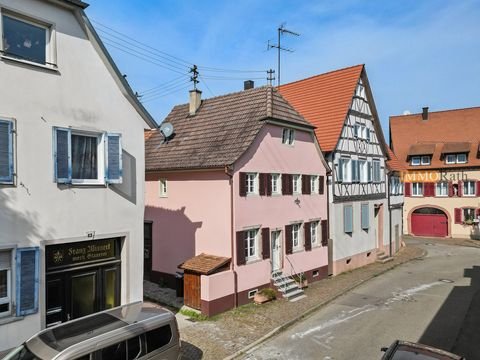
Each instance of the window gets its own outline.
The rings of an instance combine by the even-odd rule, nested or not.
[[[281,178],[280,174],[272,174],[271,176],[271,180],[272,194],[281,194]]]
[[[282,143],[285,144],[289,145],[293,145],[295,136],[295,131],[294,129],[284,128],[282,134]]]
[[[103,359],[116,360],[126,360],[126,342],[124,341],[117,344],[112,345],[101,350],[101,358]]]
[[[247,173],[246,176],[246,193],[249,194],[257,194],[258,192],[258,174],[256,173]]]
[[[363,183],[367,183],[368,181],[368,162],[365,160],[361,159],[360,161],[359,159],[359,181]]]
[[[430,165],[430,163],[431,157],[429,156],[422,156],[421,159],[421,165]]]
[[[344,225],[344,232],[348,234],[352,234],[353,232],[353,209],[352,205],[345,205],[344,208],[344,217],[343,221]]]
[[[466,163],[467,161],[467,155],[464,153],[460,154],[457,154],[456,161],[458,163]]]
[[[300,194],[302,191],[301,175],[297,174],[294,174],[293,177],[293,193]]]
[[[318,194],[319,192],[319,177],[316,175],[311,175],[310,178],[310,184],[311,194]]]
[[[392,176],[390,179],[390,194],[393,195],[398,195],[402,194],[402,183],[400,182],[400,178],[397,176]]]
[[[257,258],[257,239],[259,230],[257,229],[253,229],[245,231],[245,257],[247,261],[252,260]]]
[[[423,196],[423,183],[412,183],[412,196]]]
[[[53,43],[52,29],[50,25],[33,20],[27,19],[23,17],[8,13],[2,15],[3,30],[3,36],[2,49],[4,55],[13,58],[40,64],[45,65],[53,65],[54,60],[51,55],[55,52],[50,48]]]
[[[421,161],[421,158],[417,156],[415,156],[411,158],[411,164],[412,166],[416,166],[420,165]]]
[[[351,169],[352,177],[352,182],[358,182],[360,181],[359,166],[359,161],[355,159],[352,159],[351,162],[352,171]]]
[[[127,349],[128,359],[135,359],[143,355],[142,352],[142,341],[141,337],[137,336],[138,337],[131,338],[127,340]]]
[[[339,181],[346,182],[351,182],[351,164],[350,166],[351,159],[349,158],[340,158],[339,161],[339,168],[338,166],[339,172],[338,177]]]
[[[457,163],[460,164],[467,163],[467,154],[465,153],[461,153],[459,154],[447,154],[445,158],[445,163],[448,164],[453,164]]]
[[[300,242],[300,230],[301,224],[297,223],[292,225],[292,238],[293,248],[295,249],[299,249],[301,245]]]
[[[74,130],[67,128],[54,128],[54,148],[55,178],[57,183],[82,184],[92,185],[90,184],[118,183],[122,183],[122,159],[121,134],[99,133],[92,133]]]
[[[168,194],[167,179],[160,179],[159,182],[159,191],[160,197],[167,197]]]
[[[436,196],[448,196],[448,182],[439,182],[437,183],[436,184]]]
[[[373,162],[373,182],[381,182],[381,174],[380,161],[374,159]]]
[[[464,196],[475,196],[475,181],[464,181],[463,184],[463,192]]]
[[[11,251],[0,251],[0,317],[7,316],[11,314]]]
[[[456,155],[454,154],[449,154],[447,155],[446,156],[446,164],[455,164],[456,162]]]
[[[314,221],[310,223],[310,230],[311,242],[312,246],[316,246],[318,243],[318,229],[319,221]]]
[[[464,208],[463,211],[463,220],[466,221],[471,221],[475,220],[475,209],[473,208]]]
[[[355,123],[353,130],[354,132],[354,137],[357,138],[368,141],[369,143],[371,135],[370,134],[370,129],[368,128],[366,124]]]
[[[0,184],[14,184],[14,162],[13,153],[14,147],[13,143],[14,139],[14,122],[9,120],[0,119]]]
[[[368,204],[361,204],[361,225],[363,230],[368,230],[369,228],[369,208]]]
[[[258,291],[258,289],[256,289],[248,291],[248,298],[250,299],[254,298],[255,295]]]
[[[161,348],[169,343],[172,337],[172,333],[170,325],[166,325],[161,327],[154,330],[148,331],[146,334],[146,340],[147,354]]]

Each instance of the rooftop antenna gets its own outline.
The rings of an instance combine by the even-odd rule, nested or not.
[[[281,45],[281,37],[283,34],[287,34],[296,36],[300,36],[300,34],[292,31],[285,28],[286,23],[282,23],[278,28],[277,30],[278,34],[278,43],[276,44],[270,44],[270,42],[268,42],[267,46],[267,50],[274,48],[278,49],[278,58],[277,79],[277,86],[280,86],[280,75],[281,55],[281,51],[293,52],[293,50],[286,48],[282,48]]]
[[[194,90],[198,89],[196,87],[199,82],[198,78],[199,74],[197,65],[193,65],[193,66],[194,67],[190,68],[189,73],[192,73],[192,75],[189,80],[193,82]]]

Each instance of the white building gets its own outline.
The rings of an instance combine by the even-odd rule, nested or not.
[[[377,259],[377,254],[383,255],[389,242],[389,211],[387,198],[386,167],[388,152],[364,65],[357,65],[304,79],[281,86],[280,92],[312,125],[316,126],[315,132],[332,172],[328,178],[329,200],[329,232],[330,236],[329,251],[329,273],[333,275],[371,263]]]
[[[117,305],[142,299],[144,184],[144,128],[154,127],[155,123],[138,101],[105,50],[84,12],[86,4],[78,0],[0,0],[0,28],[3,40],[0,46],[0,230],[0,350],[15,346],[39,330],[48,326]]]

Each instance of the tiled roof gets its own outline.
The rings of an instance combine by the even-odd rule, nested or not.
[[[480,166],[479,148],[480,140],[480,107],[474,107],[470,108],[432,112],[428,112],[428,120],[422,120],[422,114],[416,114],[396,116],[390,116],[390,131],[392,148],[398,158],[406,168],[418,170],[432,168],[453,168],[469,166]],[[434,147],[431,165],[427,166],[411,166],[408,161],[409,151],[412,146],[422,145],[429,144]],[[451,164],[447,165],[442,155],[445,151],[444,148],[448,151],[468,152],[468,164]]]
[[[405,169],[405,167],[398,159],[391,149],[388,146],[387,151],[390,159],[386,162],[388,168],[393,171],[400,171]]]
[[[194,117],[189,115],[189,105],[185,104],[174,107],[165,120],[173,125],[175,130],[173,138],[167,143],[163,143],[163,137],[157,129],[145,132],[146,171],[209,168],[221,167],[232,164],[247,150],[262,127],[265,120],[277,120],[311,129],[313,128],[273,87],[261,87],[203,100]]]
[[[435,149],[435,143],[417,143],[411,145],[408,151],[408,155],[410,156],[417,155],[430,155],[434,153]]]
[[[177,266],[182,269],[192,271],[204,275],[208,275],[213,273],[221,268],[225,266],[230,262],[230,258],[206,254],[203,253],[187,260],[183,263]]]
[[[349,109],[351,105],[353,96],[358,82],[365,65],[354,66],[322,74],[280,86],[280,92],[295,109],[306,119],[316,127],[316,131],[317,138],[323,151],[329,152],[334,150],[336,146]]]

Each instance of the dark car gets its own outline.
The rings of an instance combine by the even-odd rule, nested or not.
[[[465,358],[440,349],[435,348],[422,344],[405,341],[397,340],[387,348],[380,349],[385,352],[381,360],[466,360]]]

